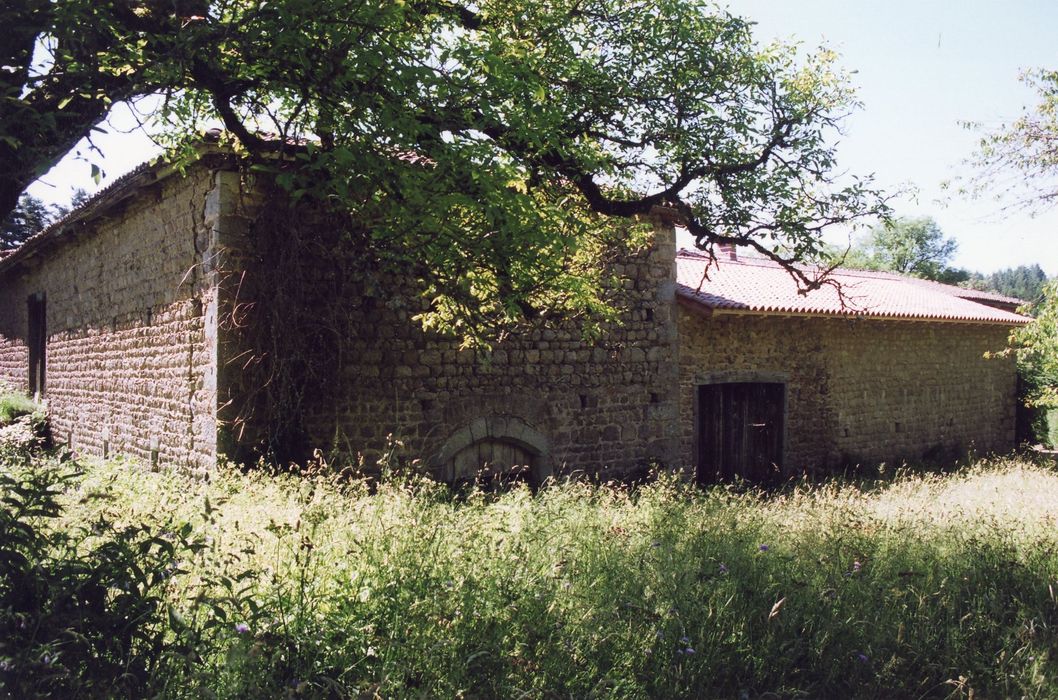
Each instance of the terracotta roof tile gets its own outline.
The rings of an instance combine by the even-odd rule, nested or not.
[[[718,260],[705,275],[708,258],[698,253],[681,250],[677,256],[677,296],[715,311],[767,314],[797,314],[975,322],[1013,325],[1025,323],[1031,319],[1006,309],[972,300],[985,299],[993,304],[1012,305],[1019,300],[890,273],[839,269],[831,273],[831,279],[840,286],[841,292],[831,284],[805,294],[800,294],[795,280],[776,263],[760,258],[744,258],[737,260]]]

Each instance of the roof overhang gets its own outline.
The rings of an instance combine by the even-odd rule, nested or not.
[[[1032,319],[1024,316],[1021,320],[972,319],[922,316],[875,314],[861,311],[831,312],[809,312],[792,310],[741,308],[721,308],[713,307],[687,295],[677,292],[676,298],[679,306],[700,317],[711,319],[719,317],[751,316],[760,317],[833,319],[851,321],[883,321],[943,324],[980,325],[1008,327],[1027,325]]]
[[[150,161],[144,163],[117,179],[82,205],[59,220],[28,239],[20,246],[0,258],[0,276],[27,265],[47,252],[76,238],[79,234],[89,230],[88,224],[92,221],[104,217],[116,208],[142,191],[192,167],[203,166],[217,168],[234,167],[235,157],[216,143],[203,143],[196,147],[194,157],[176,163],[164,160]]]

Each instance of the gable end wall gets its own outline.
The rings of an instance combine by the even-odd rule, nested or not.
[[[45,394],[54,438],[81,453],[103,455],[105,442],[110,454],[122,453],[163,464],[202,471],[215,461],[215,362],[207,342],[210,281],[202,263],[210,251],[211,232],[205,220],[205,200],[214,187],[214,172],[197,166],[185,177],[173,176],[138,191],[135,196],[65,236],[76,236],[0,276],[0,381],[23,391],[28,390],[27,296],[42,292],[47,295],[47,353]]]

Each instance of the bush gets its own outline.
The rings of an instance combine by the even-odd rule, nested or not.
[[[194,664],[169,667],[168,696],[273,697],[842,697],[1055,696],[1058,673],[1058,608],[1050,588],[1058,577],[1054,521],[1058,516],[1058,474],[1024,462],[1009,461],[944,476],[902,475],[886,483],[796,487],[780,495],[720,488],[703,491],[668,476],[636,489],[571,482],[496,494],[470,489],[459,492],[398,472],[371,486],[329,478],[217,470],[206,484],[170,474],[146,474],[121,462],[98,465],[85,478],[85,488],[113,492],[116,517],[134,522],[145,512],[168,513],[179,521],[200,518],[212,538],[170,592],[200,656]],[[92,522],[100,509],[95,499],[77,507],[77,520]]]
[[[880,483],[795,485],[780,494],[722,488],[701,490],[668,475],[638,488],[568,482],[491,494],[472,488],[457,492],[397,470],[373,484],[338,478],[217,469],[206,483],[173,473],[150,473],[124,462],[89,463],[82,476],[71,463],[43,468],[38,457],[29,473],[4,480],[7,509],[0,536],[4,570],[0,592],[0,695],[147,696],[178,698],[335,697],[1051,697],[1058,694],[1058,605],[1053,588],[1058,576],[1058,473],[1023,460],[988,463],[944,476],[902,474]],[[19,605],[21,590],[41,591]],[[192,541],[190,523],[207,536]]]
[[[0,692],[7,697],[143,697],[164,684],[172,658],[173,640],[170,635],[165,594],[178,570],[178,562],[193,550],[188,529],[163,532],[145,525],[116,525],[105,517],[72,526],[57,526],[62,510],[58,498],[84,475],[76,463],[66,457],[51,459],[38,457],[29,463],[0,460],[0,628]]]
[[[43,408],[21,394],[0,391],[0,460],[15,460],[26,462],[35,454],[48,444],[48,430],[46,417]]]
[[[0,392],[0,427],[10,425],[17,419],[24,416],[28,416],[40,412],[40,407],[29,398],[21,394],[10,392]]]

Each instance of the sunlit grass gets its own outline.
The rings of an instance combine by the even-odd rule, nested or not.
[[[169,685],[170,695],[195,695],[207,689],[226,697],[276,696],[295,691],[307,696],[456,697],[759,697],[769,692],[791,697],[916,697],[1056,696],[1058,546],[1058,472],[1024,458],[986,461],[952,474],[917,474],[908,469],[884,481],[795,486],[773,495],[719,488],[702,491],[668,476],[640,489],[572,483],[555,484],[535,494],[522,487],[501,495],[474,492],[457,495],[424,480],[394,479],[371,489],[363,482],[218,470],[208,484],[119,461],[94,464],[67,497],[66,522],[156,520],[164,528],[190,522],[209,545],[188,561],[170,595],[183,616],[200,625],[222,614],[200,667]],[[215,608],[192,604],[195,597],[217,601]]]

